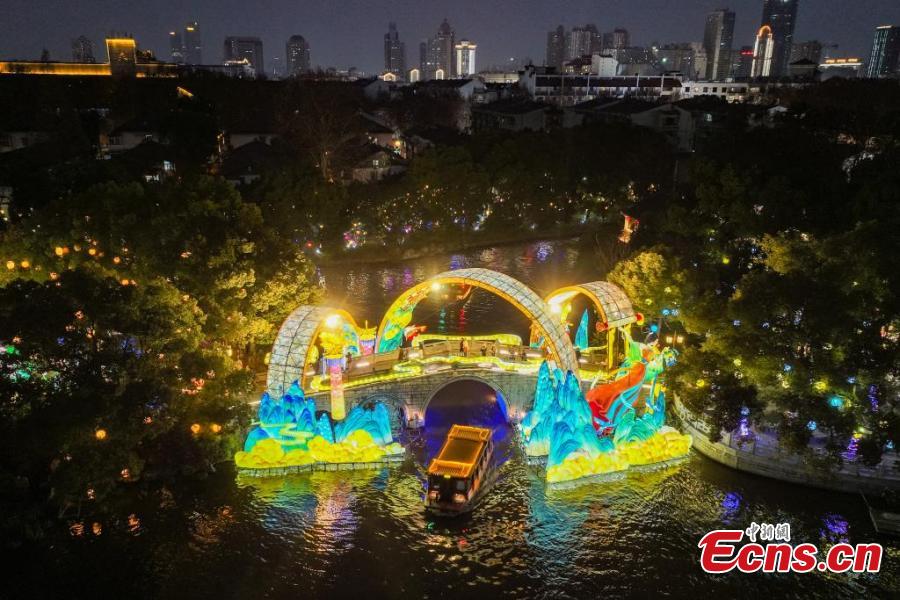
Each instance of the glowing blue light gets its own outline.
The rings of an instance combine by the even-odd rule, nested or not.
[[[733,326],[738,327],[741,325],[741,321],[737,319],[736,318],[733,322]]]
[[[662,314],[665,316],[669,316],[671,314],[671,310],[667,308],[666,308],[662,310]]]
[[[657,333],[659,329],[658,325],[654,324],[650,326],[650,331],[653,333]]]
[[[750,412],[749,408],[745,407],[742,407],[740,413],[743,416],[748,416]]]
[[[816,422],[811,420],[807,424],[807,428],[811,431],[815,431],[817,428],[817,424]]]
[[[783,371],[785,372],[789,372],[792,371],[792,366],[788,364],[785,364],[783,367]]]
[[[740,508],[742,498],[739,494],[731,492],[727,492],[721,506],[728,512],[733,512],[739,510]]]
[[[836,395],[830,397],[828,401],[830,406],[833,408],[843,408],[844,402],[842,398]]]
[[[847,383],[851,384],[855,384],[857,380],[858,379],[854,376],[851,376],[847,378]]]

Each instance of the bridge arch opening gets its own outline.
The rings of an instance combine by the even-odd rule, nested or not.
[[[461,376],[438,387],[427,400],[423,412],[427,455],[431,457],[437,454],[450,427],[455,424],[489,428],[493,430],[495,440],[507,438],[510,428],[506,399],[502,391],[494,385],[480,378],[471,376]]]

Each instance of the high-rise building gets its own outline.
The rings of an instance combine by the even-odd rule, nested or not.
[[[732,66],[733,77],[745,79],[751,77],[754,53],[754,48],[751,46],[742,46],[739,50],[733,51]]]
[[[805,59],[819,65],[822,60],[823,47],[822,43],[816,40],[808,41],[794,44],[791,52],[790,63]]]
[[[72,53],[73,61],[77,63],[95,63],[96,61],[93,52],[93,44],[91,40],[85,36],[82,35],[72,41]]]
[[[545,66],[553,67],[561,71],[563,63],[566,59],[566,33],[563,26],[559,25],[556,29],[548,32],[547,37],[546,57]]]
[[[731,53],[735,20],[735,12],[725,9],[720,9],[709,13],[706,20],[704,39],[704,46],[707,56],[707,67],[705,75],[706,79],[713,81],[724,79],[730,75]]]
[[[469,77],[475,74],[475,64],[476,44],[468,40],[462,39],[459,43],[455,44],[455,59],[456,69],[455,76],[458,78],[464,78]]]
[[[185,49],[181,33],[177,31],[171,31],[169,34],[171,61],[177,64],[185,64]]]
[[[253,68],[257,75],[264,74],[263,44],[261,40],[257,37],[230,36],[225,38],[224,47],[224,62],[227,64],[239,63],[245,61]]]
[[[404,43],[400,41],[395,22],[389,22],[388,31],[384,37],[384,68],[385,72],[392,73],[401,77],[405,76],[406,68],[405,51],[405,47]]]
[[[876,28],[866,74],[868,78],[878,78],[895,76],[900,74],[900,25],[884,25]]]
[[[292,35],[286,43],[286,72],[288,76],[295,76],[303,74],[310,70],[310,46],[303,36],[299,35]]]
[[[604,50],[618,50],[629,47],[631,45],[629,32],[623,28],[617,28],[611,32],[604,33],[602,37],[602,46]]]
[[[695,80],[698,76],[695,66],[696,58],[694,49],[690,43],[677,43],[675,44],[667,44],[653,49],[653,53],[660,67],[663,72],[679,72],[686,78],[690,80]]]
[[[773,65],[775,45],[773,33],[771,27],[767,25],[763,25],[758,31],[753,52],[753,58],[751,70],[751,77],[769,77],[774,76]]]
[[[437,34],[428,41],[425,68],[423,72],[425,79],[447,79],[455,72],[454,65],[454,32],[445,17],[439,28]]]
[[[596,27],[593,27],[593,32],[590,25],[583,27],[573,27],[566,37],[566,50],[565,54],[567,61],[585,56],[591,56],[594,45],[594,40],[596,35]]]
[[[418,69],[420,78],[427,78],[428,68],[428,56],[429,40],[422,40],[419,45],[419,65]]]
[[[586,25],[584,27],[590,34],[590,48],[588,54],[591,55],[602,52],[602,35],[596,25],[591,23]]]
[[[768,68],[766,77],[779,77],[787,75],[793,43],[794,30],[797,18],[799,0],[764,0],[761,28],[768,27],[771,34],[771,57]],[[756,41],[759,42],[759,34]]]
[[[195,22],[188,22],[185,27],[183,36],[184,52],[184,57],[186,64],[193,65],[198,65],[202,64],[202,52],[201,33],[199,23]]]

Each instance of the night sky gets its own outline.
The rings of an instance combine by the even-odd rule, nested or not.
[[[434,33],[443,17],[447,17],[459,38],[468,38],[478,43],[477,68],[508,62],[510,58],[544,61],[546,32],[560,23],[568,29],[575,24],[595,23],[602,32],[622,25],[632,33],[633,45],[702,40],[705,12],[725,5],[736,12],[735,47],[752,44],[753,34],[760,24],[762,0],[519,0],[455,0],[447,3],[430,0],[222,0],[199,2],[168,0],[0,0],[0,58],[37,59],[45,46],[54,60],[71,60],[70,40],[84,33],[95,42],[95,55],[105,60],[105,52],[100,45],[104,36],[112,31],[133,34],[141,47],[154,50],[159,58],[169,60],[167,32],[182,28],[188,19],[201,22],[204,63],[221,63],[223,38],[227,35],[254,35],[263,38],[267,72],[272,70],[275,55],[284,63],[284,43],[291,34],[301,34],[309,40],[313,65],[360,68],[375,73],[383,66],[383,37],[389,20],[396,20],[401,37],[407,44],[407,63],[418,61],[418,42]],[[832,54],[867,57],[876,25],[900,23],[900,0],[802,0],[795,40],[815,39],[840,45]]]

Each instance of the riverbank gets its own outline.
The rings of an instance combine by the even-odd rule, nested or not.
[[[578,238],[585,234],[608,228],[614,232],[613,226],[593,224],[552,228],[551,230],[535,230],[485,233],[462,236],[455,236],[451,239],[441,239],[437,236],[433,239],[400,245],[365,245],[359,248],[334,252],[315,258],[315,262],[326,267],[351,263],[355,265],[364,264],[368,265],[418,259],[431,256],[475,250],[495,246],[505,246],[517,244]]]
[[[873,468],[856,461],[845,461],[838,470],[828,470],[816,469],[798,455],[785,452],[779,448],[754,442],[748,443],[739,443],[733,440],[730,434],[725,434],[721,442],[714,442],[709,438],[710,428],[673,397],[671,405],[681,424],[680,430],[693,436],[693,448],[711,460],[737,470],[765,477],[829,490],[853,493],[862,492],[878,493],[885,490],[900,490],[900,473],[889,464],[883,463]]]

